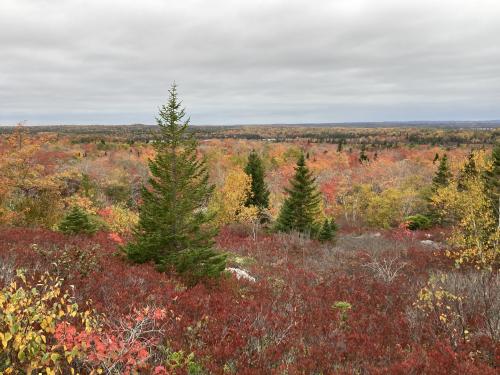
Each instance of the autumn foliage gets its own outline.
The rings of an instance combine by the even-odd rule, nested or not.
[[[205,156],[214,193],[207,205],[207,214],[215,215],[210,224],[220,230],[213,247],[227,255],[227,266],[248,273],[253,279],[239,278],[227,273],[218,281],[208,280],[193,286],[173,272],[159,272],[152,263],[132,264],[122,253],[138,220],[142,184],[148,181],[147,160],[156,156],[150,144],[107,141],[73,142],[79,138],[49,134],[33,136],[23,132],[2,138],[0,168],[0,373],[121,374],[496,374],[500,361],[500,278],[498,272],[495,220],[491,196],[498,196],[487,188],[495,171],[490,150],[475,152],[477,176],[457,184],[470,150],[462,148],[441,149],[433,145],[376,147],[365,141],[368,160],[359,163],[360,144],[347,141],[337,153],[337,144],[300,141],[279,143],[234,139],[210,139],[199,143],[199,156]],[[277,217],[298,157],[304,150],[307,166],[316,178],[323,214],[337,228],[335,240],[322,242],[292,233],[275,233],[259,225],[256,211],[246,204],[251,183],[244,169],[252,149],[262,157],[271,219]],[[64,234],[57,228],[74,206],[85,211],[97,232]],[[443,155],[446,150],[451,176],[448,185],[431,188],[439,163],[432,163],[436,153]],[[426,224],[409,228],[409,219]],[[374,135],[368,138],[378,145],[384,141]],[[401,139],[386,131],[386,139]],[[436,225],[433,214],[445,218]]]

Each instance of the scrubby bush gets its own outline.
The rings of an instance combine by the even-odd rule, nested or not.
[[[103,209],[98,212],[100,218],[102,218],[104,224],[106,229],[112,232],[122,234],[127,234],[132,232],[133,228],[137,225],[138,221],[138,214],[135,212],[121,205],[113,205]]]
[[[500,338],[500,275],[496,272],[471,270],[464,273],[456,271],[448,272],[439,272],[431,275],[425,287],[420,290],[417,300],[414,305],[421,315],[415,325],[430,324],[434,326],[434,334],[444,336],[455,348],[462,342],[469,342],[474,339],[486,336],[494,342],[498,342]]]
[[[100,271],[99,256],[100,247],[98,244],[86,245],[82,245],[64,244],[62,247],[55,245],[48,247],[32,244],[31,249],[43,258],[46,263],[52,266],[52,273],[65,279],[69,277],[86,277],[92,272]]]
[[[126,204],[130,203],[131,197],[131,188],[130,184],[118,183],[112,183],[114,184],[109,184],[104,187],[104,192],[108,200],[114,204]]]
[[[13,225],[34,227],[39,226],[49,228],[56,224],[61,218],[64,211],[64,207],[61,203],[60,198],[57,192],[58,191],[44,190],[37,191],[35,188],[33,191],[29,192],[18,193],[16,197],[12,200],[11,204],[15,211],[22,214],[17,216],[17,219],[13,220]]]
[[[0,290],[0,342],[2,349],[0,353],[0,372],[5,374],[14,373],[38,373],[44,370],[47,374],[66,373],[75,370],[74,366],[84,355],[81,347],[66,348],[61,345],[57,338],[58,327],[67,324],[80,327],[84,330],[91,331],[96,324],[95,319],[91,310],[82,311],[71,296],[62,290],[62,280],[47,273],[42,275],[39,279],[28,279],[23,271],[18,271],[16,280]]]

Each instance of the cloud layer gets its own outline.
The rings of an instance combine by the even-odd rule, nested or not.
[[[175,81],[194,124],[278,123],[354,121],[476,119],[500,119],[500,3],[496,0],[258,0],[246,1],[224,0],[141,0],[1,0],[0,5],[0,123],[7,124],[25,120],[30,124],[57,123],[153,123],[157,108],[165,99],[169,85]]]

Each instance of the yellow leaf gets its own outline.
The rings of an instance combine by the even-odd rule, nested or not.
[[[8,344],[8,343],[12,337],[12,334],[10,332],[6,332],[5,334],[0,333],[1,336],[0,337],[2,342],[3,348],[6,348]]]

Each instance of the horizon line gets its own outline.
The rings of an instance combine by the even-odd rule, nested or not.
[[[309,126],[314,125],[318,126],[351,125],[357,125],[368,124],[372,125],[381,124],[438,124],[457,123],[455,124],[477,123],[481,124],[494,123],[500,125],[500,119],[492,119],[488,120],[402,120],[366,121],[350,121],[328,122],[290,122],[268,123],[246,123],[222,124],[218,123],[212,124],[190,124],[191,126],[202,127],[216,127],[249,126]],[[157,126],[156,124],[136,123],[81,123],[38,124],[28,124],[27,121],[21,121],[14,124],[0,124],[0,127],[13,127],[21,124],[27,127],[39,127],[64,126]]]

